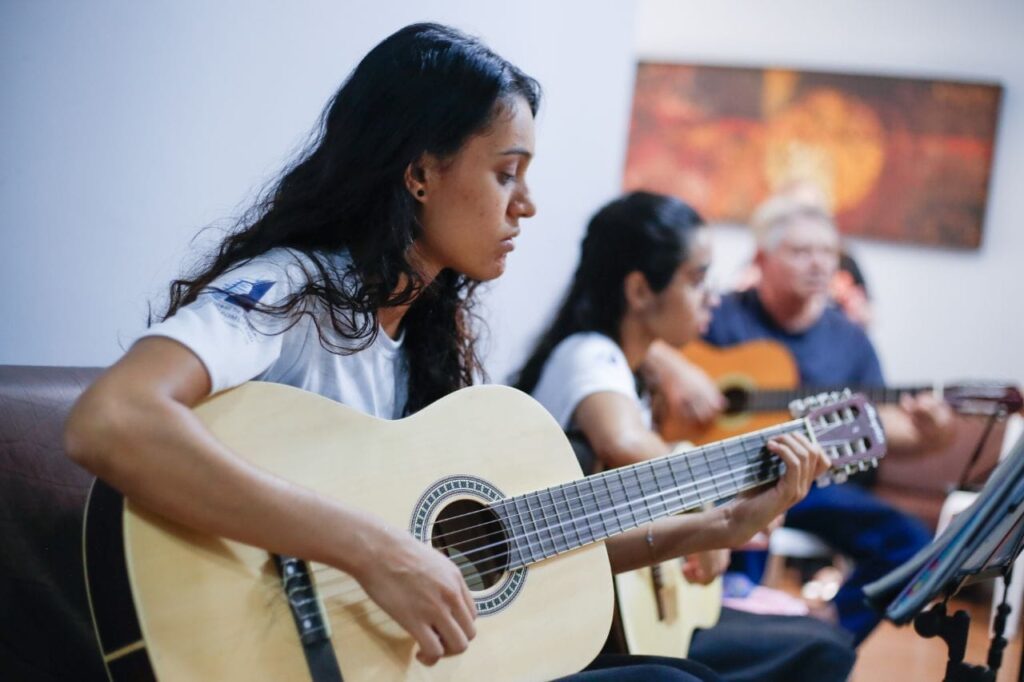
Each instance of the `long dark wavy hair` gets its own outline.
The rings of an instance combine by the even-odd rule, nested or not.
[[[529,393],[536,387],[547,359],[561,341],[577,332],[600,332],[620,344],[620,324],[626,309],[624,286],[627,275],[637,270],[643,274],[652,290],[659,293],[669,284],[679,266],[690,257],[694,235],[704,222],[700,215],[686,203],[671,197],[647,192],[637,191],[612,201],[599,210],[591,219],[581,246],[579,262],[568,291],[547,330],[542,334],[525,364],[513,380],[517,388]]]
[[[261,311],[287,320],[286,330],[306,314],[315,322],[322,346],[343,355],[372,345],[379,330],[377,312],[380,308],[413,303],[403,319],[409,373],[407,415],[473,380],[482,370],[474,346],[473,294],[478,282],[447,269],[426,286],[405,257],[421,230],[414,201],[403,180],[407,167],[428,153],[443,160],[456,154],[470,137],[485,131],[513,97],[523,96],[535,116],[541,99],[538,83],[475,39],[444,25],[422,23],[405,27],[382,41],[364,57],[326,106],[309,144],[238,220],[233,230],[198,272],[172,282],[167,318],[211,288],[212,281],[239,265],[276,247],[286,247],[307,256],[305,284],[291,296],[274,306],[260,306]],[[350,252],[353,266],[346,272],[336,272],[329,254],[342,250]]]

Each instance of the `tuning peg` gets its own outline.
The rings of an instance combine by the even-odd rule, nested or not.
[[[870,463],[864,460],[860,460],[857,464],[858,468],[861,472],[868,471],[871,467]]]
[[[829,474],[825,474],[816,479],[816,484],[817,482],[818,487],[826,487],[832,484],[832,479]]]

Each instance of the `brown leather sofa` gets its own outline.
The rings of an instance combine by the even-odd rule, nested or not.
[[[92,477],[67,459],[62,450],[62,424],[73,401],[101,370],[94,368],[0,366],[0,535],[4,548],[0,555],[0,681],[107,680],[89,616],[81,559],[81,527],[84,504]]]

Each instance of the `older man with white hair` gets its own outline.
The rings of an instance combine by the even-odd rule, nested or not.
[[[723,295],[704,340],[722,348],[758,339],[771,339],[784,345],[795,359],[802,386],[883,386],[883,373],[873,345],[863,329],[848,318],[831,300],[828,289],[839,263],[840,243],[838,231],[820,195],[801,187],[795,187],[762,203],[750,222],[757,242],[755,261],[761,276],[752,288]],[[854,560],[855,569],[833,601],[841,625],[853,633],[856,643],[863,641],[880,620],[863,602],[862,586],[901,564],[930,540],[930,533],[920,522],[888,505],[870,492],[870,480],[855,484],[816,488],[787,514],[786,525],[816,534]],[[948,406],[929,394],[904,397],[900,404],[879,409],[888,435],[890,453],[910,452],[943,445],[952,437],[951,414]],[[699,420],[715,416],[725,402],[710,379],[688,367],[670,366],[680,360],[676,353],[662,353],[663,376],[660,381],[683,412]]]

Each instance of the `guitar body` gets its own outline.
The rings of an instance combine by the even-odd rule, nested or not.
[[[799,372],[794,360],[786,348],[780,343],[768,339],[752,341],[725,348],[718,348],[701,341],[688,343],[680,352],[686,359],[700,367],[714,380],[727,399],[731,393],[749,394],[763,389],[793,389],[799,385]],[[695,425],[670,412],[664,415],[659,426],[664,439],[669,441],[688,440],[699,446],[782,423],[790,419],[789,411],[774,411],[754,412],[742,411],[724,413],[707,426]]]
[[[619,605],[619,615],[628,649],[631,654],[666,656],[681,658],[686,657],[693,632],[698,628],[709,628],[717,623],[721,611],[722,589],[720,577],[707,586],[688,583],[682,573],[683,560],[674,558],[655,567],[647,567],[615,575],[616,593]]]
[[[373,512],[395,527],[430,531],[438,512],[453,501],[482,498],[474,487],[507,497],[582,477],[581,472],[561,429],[541,406],[523,393],[495,385],[461,390],[409,418],[391,422],[369,417],[319,396],[285,386],[256,382],[213,396],[194,411],[219,440],[257,466],[317,492]],[[121,528],[109,500],[88,510],[85,543],[88,585],[100,642],[114,680],[119,663],[144,655],[159,680],[306,680],[311,674],[272,558],[265,550],[186,529],[124,502]],[[415,642],[370,601],[353,578],[323,565],[309,565],[344,680],[549,679],[580,670],[599,652],[609,628],[613,599],[610,569],[603,543],[598,542],[516,570],[520,580],[510,593],[508,580],[473,593],[483,614],[477,620],[477,636],[466,653],[425,668],[415,660]],[[123,533],[124,583],[117,580],[118,529]],[[109,602],[134,605],[134,614],[110,616]],[[141,669],[133,663],[124,679],[139,679]],[[131,640],[133,616],[142,639]]]

